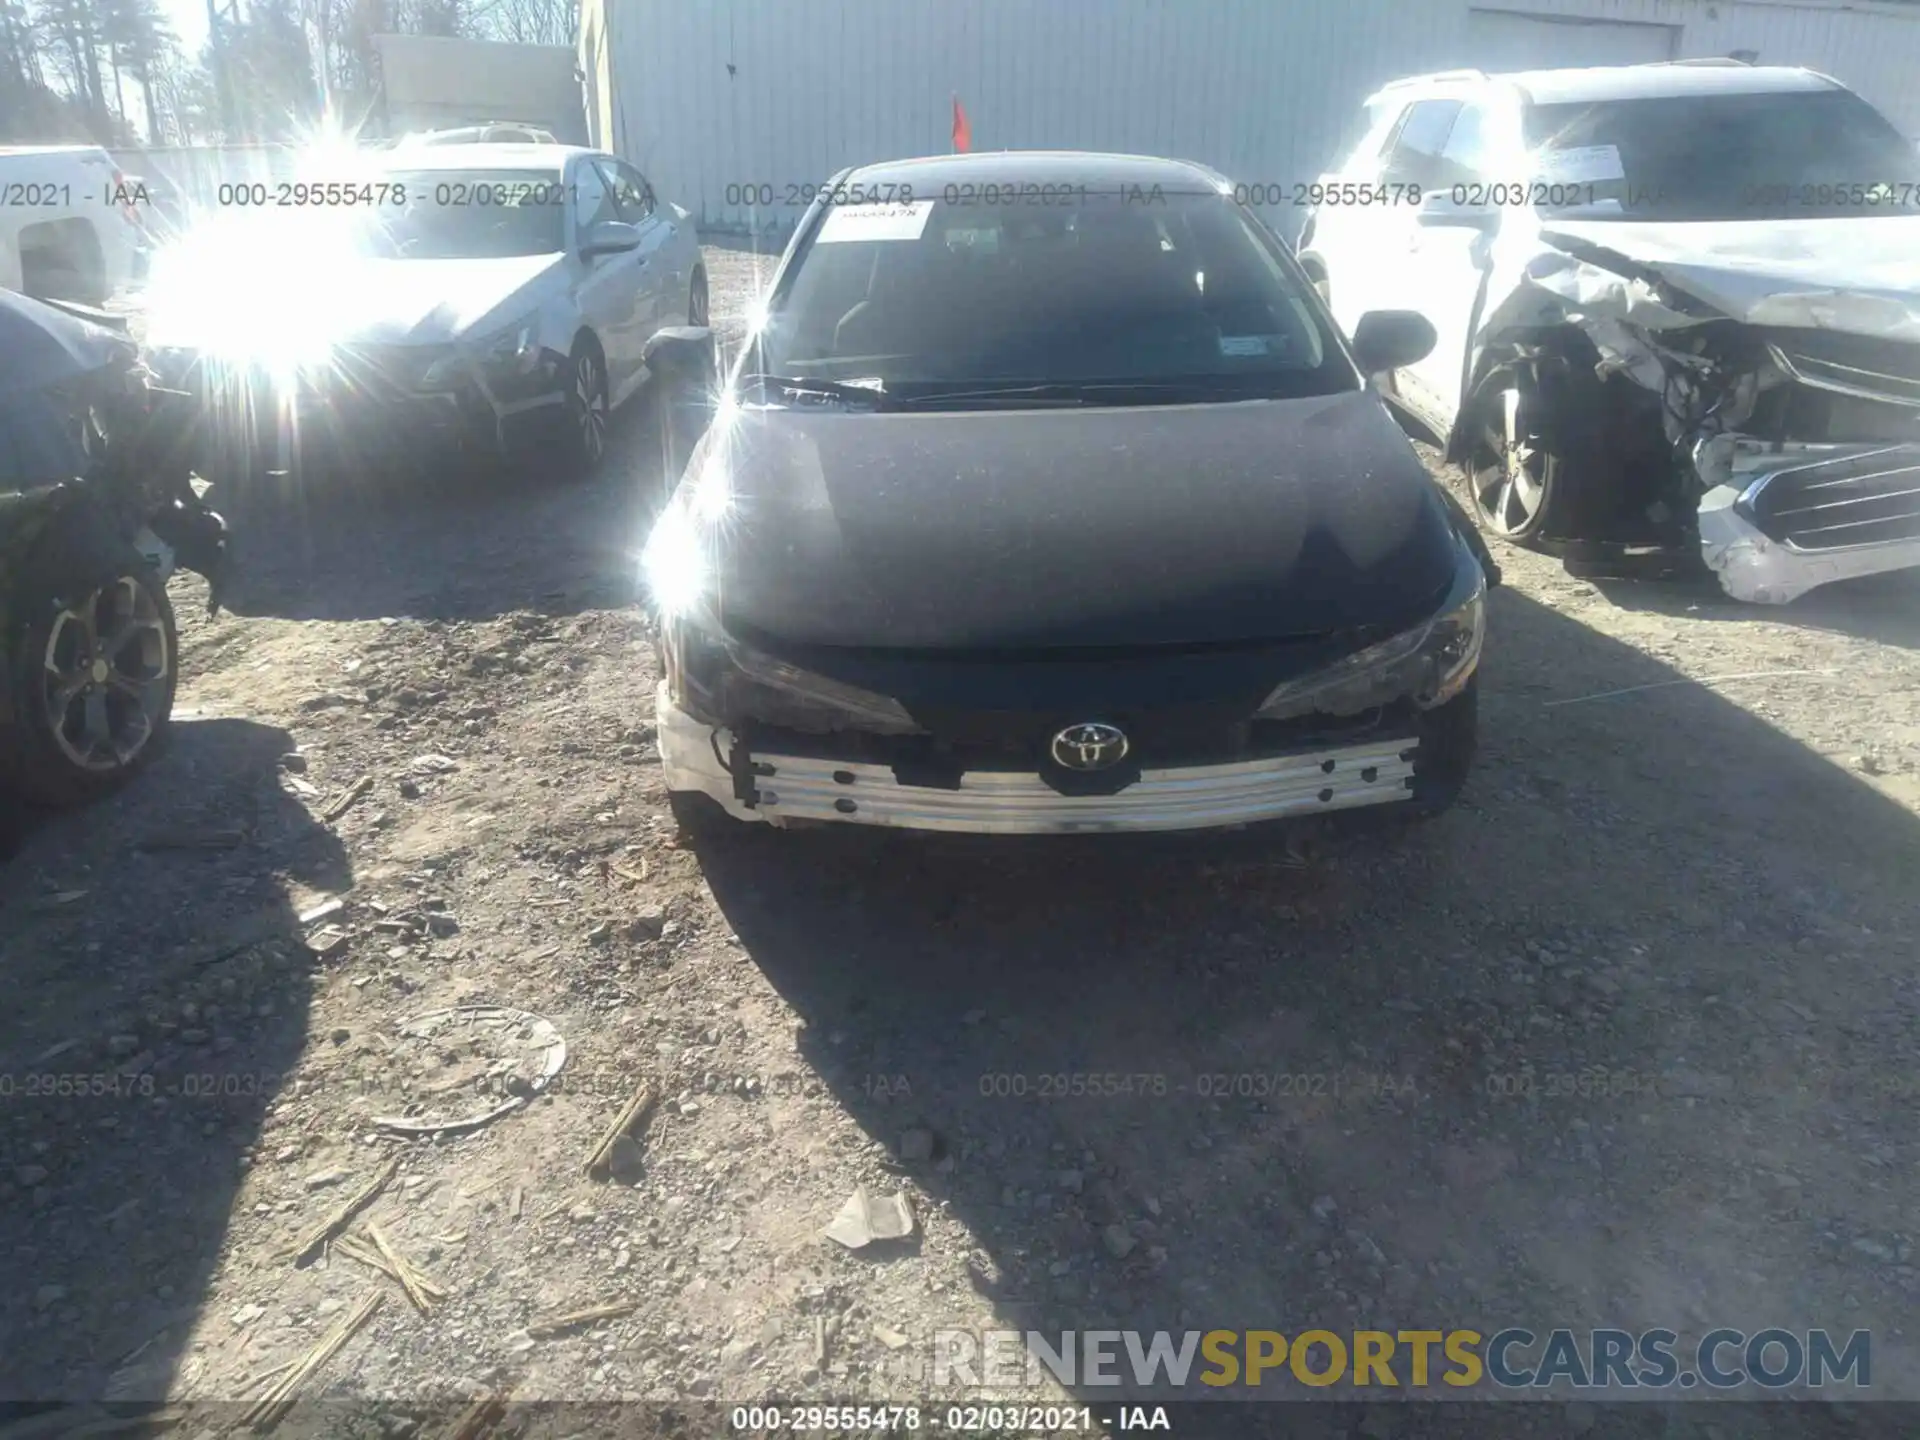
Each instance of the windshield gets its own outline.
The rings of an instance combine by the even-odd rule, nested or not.
[[[1920,157],[1892,125],[1859,97],[1842,89],[1810,92],[1669,97],[1534,107],[1527,117],[1527,145],[1561,151],[1583,151],[1581,172],[1567,171],[1582,217],[1650,220],[1750,220],[1842,215],[1851,218],[1920,213]],[[1556,173],[1550,156],[1544,173]]]
[[[970,185],[906,205],[845,207],[826,213],[773,301],[750,369],[809,380],[877,382],[888,396],[1048,385],[1154,385],[1169,399],[1319,394],[1357,388],[1357,377],[1277,248],[1229,198],[1213,194],[1096,195],[1078,186],[1049,186],[1037,197],[1007,186],[1008,203],[985,203]]]
[[[559,170],[435,170],[386,172],[370,183],[378,193],[354,232],[356,246],[364,253],[386,258],[417,259],[488,258],[559,253],[564,247],[564,188]]]

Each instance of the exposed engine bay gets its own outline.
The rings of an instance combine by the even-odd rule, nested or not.
[[[1468,370],[1476,381],[1448,449],[1484,486],[1503,483],[1494,463],[1512,471],[1547,456],[1558,485],[1552,539],[1601,545],[1695,548],[1729,595],[1744,601],[1781,604],[1830,581],[1920,566],[1920,218],[1647,224],[1604,221],[1548,224],[1521,243],[1494,246]],[[1508,454],[1493,458],[1476,441],[1504,400]]]

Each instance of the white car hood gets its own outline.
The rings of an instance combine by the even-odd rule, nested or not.
[[[148,340],[155,345],[240,351],[299,337],[307,342],[442,345],[487,328],[510,323],[565,288],[567,259],[559,254],[468,259],[371,259],[352,256],[331,260],[303,256],[298,267],[250,265],[238,280],[210,255],[189,253],[184,264],[158,267],[149,291]]]
[[[1898,216],[1680,223],[1544,221],[1539,236],[1541,243],[1593,259],[1592,250],[1609,251],[1730,318],[1754,325],[1825,329],[1920,343],[1920,216]]]
[[[557,255],[473,259],[365,261],[339,278],[335,291],[341,338],[380,343],[442,344],[458,338],[489,319],[507,323],[546,297],[547,287],[535,283],[562,270],[565,258]]]

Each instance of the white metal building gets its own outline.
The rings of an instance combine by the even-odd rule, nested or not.
[[[463,126],[494,121],[518,122],[548,128],[562,143],[586,144],[575,53],[566,47],[396,34],[377,34],[373,38],[380,62],[380,100],[388,134],[398,136],[409,131]]]
[[[621,153],[708,226],[779,227],[798,217],[800,190],[849,164],[950,150],[951,96],[963,101],[976,150],[1043,147],[1146,152],[1204,161],[1236,179],[1260,184],[1314,179],[1350,138],[1364,96],[1393,77],[1469,65],[1491,71],[1716,56],[1805,65],[1835,76],[1874,102],[1910,135],[1920,130],[1920,3],[1903,0],[1159,0],[583,0],[581,57],[594,142]]]

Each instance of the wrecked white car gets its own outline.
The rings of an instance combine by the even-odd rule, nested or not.
[[[1372,98],[1370,131],[1345,173],[1384,188],[1387,203],[1316,210],[1297,248],[1340,320],[1380,307],[1421,309],[1441,339],[1428,359],[1391,377],[1395,396],[1469,474],[1476,517],[1487,531],[1590,562],[1696,553],[1736,599],[1780,604],[1829,581],[1920,565],[1920,156],[1883,116],[1837,82],[1804,70],[1704,62],[1484,76],[1472,71],[1397,83]]]

